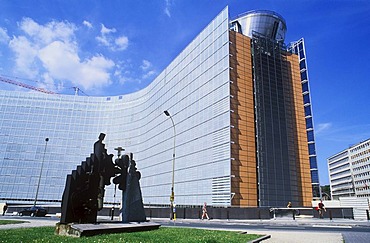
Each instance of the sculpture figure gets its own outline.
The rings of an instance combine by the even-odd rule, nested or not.
[[[126,188],[123,194],[122,220],[122,222],[142,222],[146,221],[146,217],[142,200],[142,196],[139,182],[141,175],[139,171],[137,171],[136,162],[132,159],[132,155],[131,153],[130,163],[126,183]]]
[[[94,153],[84,161],[69,175],[67,175],[66,186],[63,194],[62,203],[62,212],[60,224],[77,223],[97,223],[97,212],[103,208],[105,185],[111,185],[110,181],[112,177],[116,176],[113,180],[114,184],[119,184],[119,188],[123,193],[122,222],[144,222],[146,219],[142,200],[142,196],[139,182],[141,173],[137,171],[135,162],[132,154],[123,156],[118,158],[115,163],[112,162],[113,154],[108,155],[104,142],[105,134],[101,133],[98,140],[94,144]]]

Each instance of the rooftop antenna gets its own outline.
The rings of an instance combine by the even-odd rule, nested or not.
[[[88,95],[79,88],[80,87],[75,86],[73,87],[72,87],[75,91],[75,96],[77,96],[81,93],[87,96],[90,96]]]
[[[75,91],[75,94],[77,97],[80,90],[76,85],[75,87],[73,87]]]

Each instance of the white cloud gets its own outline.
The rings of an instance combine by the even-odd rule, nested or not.
[[[9,42],[10,38],[7,33],[7,30],[3,28],[0,27],[0,43],[8,44],[7,43]]]
[[[93,28],[92,24],[88,21],[84,20],[83,22],[83,26],[84,25],[90,29]]]
[[[142,63],[143,64],[139,67],[144,71],[150,68],[151,66],[152,68],[152,64],[147,60],[143,60]]]
[[[104,86],[111,84],[110,78],[110,74],[106,71],[110,69],[115,66],[113,61],[105,58],[105,57],[99,55],[91,58],[85,61],[81,64],[80,74],[81,78],[85,78],[79,82],[86,88],[90,88],[91,84],[92,84],[97,87]]]
[[[165,11],[164,9],[165,14],[169,17],[171,17],[171,13],[170,12],[169,7],[166,6]]]
[[[316,126],[315,133],[316,135],[326,131],[332,127],[332,123],[322,123],[317,125]]]
[[[127,48],[128,44],[128,38],[126,36],[122,36],[120,37],[116,39],[115,38],[116,49],[119,50],[125,50]]]
[[[111,33],[115,33],[116,31],[116,29],[114,28],[110,29],[104,26],[104,24],[101,24],[102,28],[101,26],[101,33],[102,35],[106,35]]]
[[[127,49],[129,41],[127,37],[125,36],[121,36],[116,38],[114,35],[117,31],[114,27],[110,29],[104,26],[104,24],[101,24],[101,32],[100,36],[97,36],[96,39],[100,44],[109,48],[110,50],[115,51],[122,51],[126,49]]]
[[[155,69],[154,71],[152,67],[153,66],[151,62],[147,60],[144,59],[142,62],[142,65],[140,67],[143,72],[146,72],[142,75],[142,79],[146,79],[155,75],[156,73]]]
[[[96,39],[101,45],[109,47],[111,46],[111,43],[109,35],[111,33],[117,32],[116,31],[113,27],[113,29],[106,28],[103,23],[102,25],[101,23],[101,35],[96,37]]]
[[[146,79],[155,75],[157,73],[153,70],[151,70],[149,71],[142,76],[143,79]]]
[[[15,67],[18,73],[22,73],[32,78],[40,77],[55,89],[62,88],[65,81],[68,81],[75,85],[82,87],[86,90],[111,84],[110,71],[115,65],[113,61],[101,55],[93,55],[81,60],[75,34],[77,29],[75,25],[69,23],[52,21],[42,26],[29,18],[25,18],[19,25],[21,29],[25,32],[25,36],[14,36],[10,41],[9,46],[15,54]]]
[[[110,75],[107,71],[114,66],[114,62],[101,56],[94,56],[91,58],[84,61],[81,61],[74,47],[60,41],[56,41],[40,50],[39,56],[44,66],[49,72],[50,76],[59,80],[70,80],[74,84],[83,86],[83,88],[87,90],[96,87],[104,86],[110,84]]]
[[[103,35],[101,36],[97,36],[96,39],[101,45],[105,46],[110,47],[110,43],[108,39]]]
[[[120,60],[117,64],[116,62],[114,77],[115,75],[115,77],[121,85],[122,85],[131,80],[130,75],[131,77],[131,74],[129,70],[131,67],[131,60],[124,60],[126,61]]]
[[[35,57],[36,59],[38,53],[37,48],[34,44],[25,37],[23,36],[19,36],[21,37],[13,37],[9,44],[10,48],[14,51],[15,55],[15,62],[17,71],[18,71],[24,74],[28,77],[34,78],[32,77],[34,77],[38,74],[37,67],[35,63]]]
[[[50,43],[55,40],[61,40],[65,42],[69,42],[73,41],[74,35],[75,30],[77,29],[75,25],[67,22],[60,22],[52,21],[44,25],[40,25],[30,18],[24,18],[20,24],[20,28],[30,37],[36,42],[41,45]]]
[[[165,0],[165,7],[164,12],[168,17],[172,17],[171,16],[170,8],[172,4],[172,0]]]
[[[74,66],[80,66],[80,60],[76,52],[73,47],[72,47],[66,43],[60,41],[56,41],[51,43],[43,48],[39,50],[39,57],[42,62],[43,66],[49,71],[51,77],[58,79],[62,79],[73,80],[71,76],[74,76],[73,73],[76,72]]]
[[[118,80],[119,84],[123,85],[124,84],[129,81],[129,78],[127,76],[123,75],[121,71],[116,71],[114,74],[114,75]]]

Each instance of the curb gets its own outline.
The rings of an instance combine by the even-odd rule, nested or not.
[[[258,243],[264,240],[266,240],[272,237],[270,236],[272,235],[266,235],[264,236],[263,236],[254,240],[247,242],[250,243]]]

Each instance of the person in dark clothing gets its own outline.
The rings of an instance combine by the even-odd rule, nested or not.
[[[5,205],[3,207],[3,214],[2,215],[4,216],[8,208],[8,206],[6,202]]]
[[[319,217],[322,218],[324,217],[324,212],[326,212],[326,210],[325,206],[322,201],[321,199],[320,202],[318,204],[317,209],[319,213]]]

